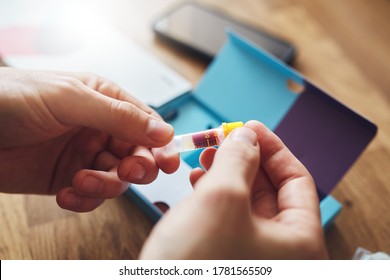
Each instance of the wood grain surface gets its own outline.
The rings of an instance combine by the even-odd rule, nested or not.
[[[345,206],[333,225],[326,233],[327,246],[332,259],[350,259],[357,247],[361,246],[369,250],[390,252],[390,0],[327,1],[295,0],[221,0],[217,1],[205,0],[200,2],[218,9],[242,21],[262,28],[294,43],[298,51],[293,67],[300,71],[312,81],[355,110],[375,122],[379,128],[377,136],[331,194]],[[59,209],[54,197],[23,195],[0,194],[0,259],[135,259],[152,226],[139,210],[122,197],[105,202],[101,207],[90,213],[78,214]],[[155,39],[151,30],[151,22],[165,10],[182,1],[166,0],[148,0],[140,1],[117,0],[108,2],[107,18],[126,35],[196,85],[206,67],[203,63],[192,57],[174,50]]]

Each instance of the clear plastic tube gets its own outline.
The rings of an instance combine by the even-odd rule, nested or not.
[[[229,123],[224,123],[220,126],[216,128],[193,133],[184,134],[175,136],[169,144],[164,147],[165,151],[169,154],[193,150],[203,148],[215,146],[219,146],[231,131],[233,131],[235,128],[243,126],[243,122],[233,122]]]

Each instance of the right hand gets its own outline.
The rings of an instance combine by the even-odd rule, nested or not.
[[[288,149],[276,135],[259,122],[251,121],[242,128],[238,128],[229,135],[218,150],[208,149],[202,153],[201,162],[207,172],[197,168],[192,172],[191,177],[195,192],[178,206],[168,211],[153,230],[141,253],[141,258],[154,259],[320,259],[327,258],[320,218],[319,203],[314,182],[308,171]]]

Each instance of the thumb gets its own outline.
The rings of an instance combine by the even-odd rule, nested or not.
[[[99,93],[83,85],[83,91],[72,92],[75,94],[62,95],[62,102],[52,102],[51,105],[56,108],[51,110],[62,123],[75,126],[84,126],[96,129],[105,132],[122,141],[136,145],[151,147],[159,147],[168,143],[174,134],[173,127],[162,120],[142,110],[138,107],[130,102],[118,100]]]
[[[250,191],[259,168],[260,160],[260,151],[257,138],[257,134],[252,130],[243,126],[242,128],[237,128],[231,133],[229,135],[218,149],[215,155],[212,165],[207,174],[202,177],[201,184],[208,185],[203,188],[210,190],[215,189],[221,190],[224,192],[234,192],[236,191],[249,197]]]

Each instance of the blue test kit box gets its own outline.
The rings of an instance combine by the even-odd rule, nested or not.
[[[194,90],[167,103],[157,109],[160,114],[169,117],[169,121],[175,129],[175,134],[180,134],[204,130],[210,128],[217,127],[223,122],[259,120],[276,133],[312,174],[316,184],[319,197],[322,223],[324,228],[330,225],[341,209],[342,205],[329,194],[376,134],[377,128],[373,123],[353,111],[307,80],[304,76],[243,38],[230,32],[226,43],[206,71],[198,85]],[[188,195],[189,191],[184,191],[176,186],[186,184],[180,181],[187,171],[183,171],[181,179],[172,178],[171,182],[165,174],[154,189],[146,186],[130,186],[126,194],[134,203],[138,205],[151,220],[155,222],[161,217],[162,213],[153,203],[163,202],[171,206],[179,201],[181,196]],[[183,161],[191,168],[198,167],[200,150],[182,154]],[[159,191],[162,198],[155,196]]]

